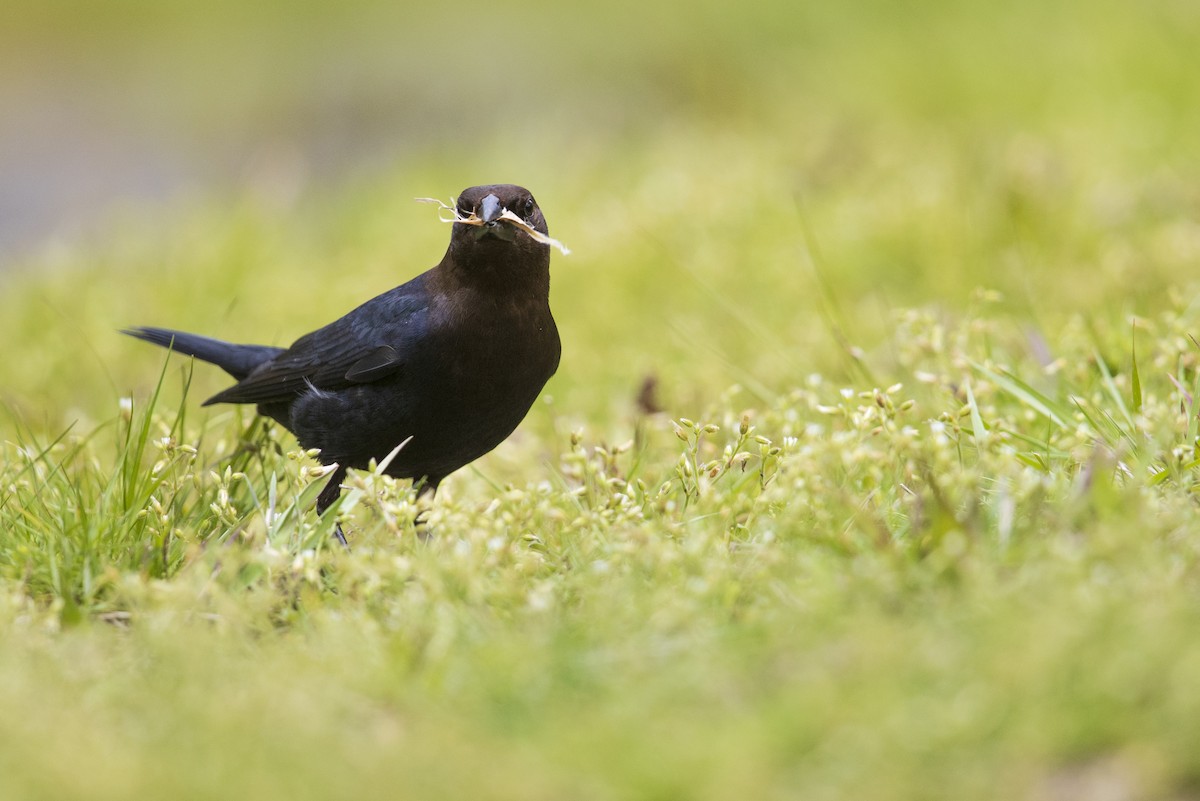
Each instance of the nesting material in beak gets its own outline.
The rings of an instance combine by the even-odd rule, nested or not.
[[[484,200],[480,210],[483,214],[487,215],[489,199],[493,200],[499,211],[492,219],[488,220],[474,212],[468,216],[462,216],[454,205],[449,205],[437,199],[431,198],[414,198],[419,202],[432,204],[439,207],[439,217],[443,222],[458,223],[474,226],[495,226],[499,223],[505,223],[504,228],[510,226],[523,231],[537,242],[556,248],[565,255],[569,255],[570,251],[563,243],[538,231],[511,211],[500,207],[499,200],[493,195],[489,195]],[[450,212],[448,217],[441,212]]]

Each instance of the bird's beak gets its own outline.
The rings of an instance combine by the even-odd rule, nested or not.
[[[478,214],[484,225],[476,227],[476,237],[492,236],[507,241],[512,241],[516,235],[516,230],[511,226],[497,219],[505,210],[496,194],[488,194],[481,202]]]
[[[494,194],[488,194],[482,201],[480,209],[480,217],[485,224],[493,223],[498,216],[502,213],[502,207],[498,197]]]

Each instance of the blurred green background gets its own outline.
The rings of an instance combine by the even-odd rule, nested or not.
[[[830,1],[406,4],[378,1],[9,0],[0,6],[0,343],[0,625],[0,788],[14,797],[335,797],[360,784],[363,797],[953,799],[1195,797],[1200,553],[1195,534],[1196,328],[1200,306],[1200,4],[1194,0]],[[115,332],[128,324],[166,325],[247,342],[283,344],[437,263],[450,230],[414,199],[499,180],[530,187],[571,256],[553,255],[552,304],[564,342],[563,366],[514,438],[438,490],[439,537],[419,543],[404,492],[379,492],[356,509],[354,554],[312,553],[299,538],[270,540],[248,494],[299,474],[283,457],[245,458],[247,481],[223,476],[249,415],[197,405],[229,380],[197,366],[181,436],[200,452],[166,471],[181,487],[152,534],[119,480],[148,477],[159,450],[121,457],[121,397],[143,410],[165,356]],[[686,496],[682,466],[719,458],[726,441],[747,460]],[[668,417],[720,422],[722,431],[680,446]],[[158,415],[179,408],[184,360],[171,360]],[[652,376],[667,415],[642,417],[635,397]],[[737,436],[743,411],[785,454]],[[1132,319],[1139,319],[1140,379],[1133,378]],[[29,455],[69,428],[45,460]],[[641,434],[639,450],[604,450]]]
[[[368,798],[1196,798],[1200,557],[1195,531],[1200,243],[1200,5],[1193,0],[968,0],[449,4],[9,0],[0,9],[0,483],[0,797],[340,797],[351,786]],[[418,198],[504,180],[530,187],[571,256],[553,255],[552,304],[565,343],[562,367],[514,437],[438,490],[435,539],[416,540],[409,497],[368,482],[352,523],[354,553],[311,550],[312,515],[274,537],[258,504],[278,473],[284,505],[307,478],[263,441],[293,447],[279,428],[243,447],[250,413],[197,405],[229,380],[199,365],[187,401],[180,401],[185,359],[171,359],[146,448],[126,457],[121,398],[144,410],[166,356],[115,332],[128,324],[166,325],[241,341],[284,344],[437,263],[450,232]],[[642,416],[635,396],[655,376],[666,415]],[[705,435],[671,425],[683,416],[721,425]],[[768,442],[739,433],[744,412]]]

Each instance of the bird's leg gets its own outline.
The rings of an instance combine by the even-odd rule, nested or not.
[[[341,496],[341,483],[347,472],[345,467],[339,466],[331,474],[328,482],[319,495],[316,504],[316,511],[319,517]],[[348,544],[339,521],[335,526],[334,535],[342,545],[348,548]]]
[[[414,527],[418,537],[423,541],[432,537],[427,525],[427,519],[432,501],[437,489],[438,481],[426,478],[417,491],[416,501],[418,511],[414,518]]]

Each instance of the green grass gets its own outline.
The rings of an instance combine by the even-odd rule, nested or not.
[[[421,143],[386,170],[336,186],[315,184],[286,202],[257,190],[126,211],[94,235],[27,255],[0,283],[0,797],[663,799],[1196,798],[1200,791],[1200,539],[1197,535],[1200,413],[1200,76],[1192,67],[1198,19],[1188,3],[947,3],[881,4],[643,9],[651,17],[521,7],[501,22],[542,68],[524,83],[484,77],[444,32],[387,54],[395,20],[369,2],[363,64],[436,62],[447,119],[494,111],[492,136],[455,130]],[[244,341],[285,343],[436,262],[449,231],[414,198],[497,179],[530,185],[571,257],[554,256],[552,302],[565,341],[562,367],[519,431],[494,453],[444,482],[428,516],[434,537],[414,534],[415,496],[406,483],[358,472],[339,510],[353,547],[342,551],[312,511],[316,465],[287,434],[239,408],[199,406],[226,378],[116,334],[126,324],[164,324]],[[197,35],[178,11],[87,41],[122,63],[139,46],[150,56]],[[325,20],[286,28],[277,63],[294,68]],[[241,108],[243,84],[216,101],[196,84],[194,113]],[[644,378],[656,377],[662,413],[646,415],[635,400]],[[275,77],[265,90],[286,110],[304,81]],[[427,10],[414,19],[416,32],[442,32],[444,20]],[[235,40],[229,62],[267,56]],[[242,18],[247,43],[271,15]],[[21,24],[46,36],[31,6]],[[540,14],[561,27],[539,39]]]

